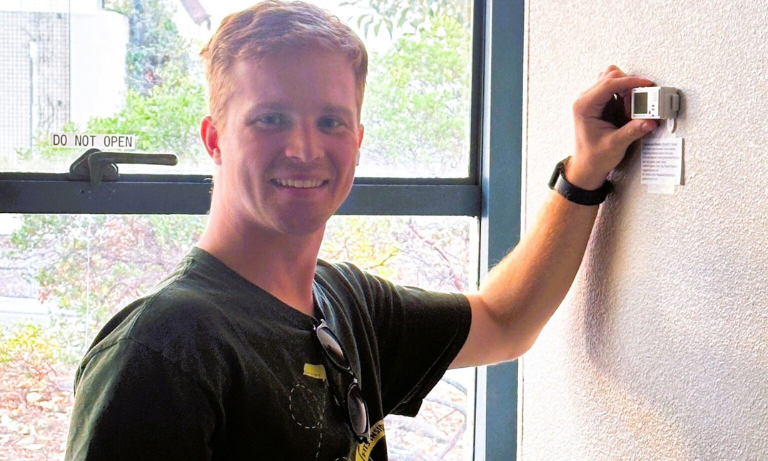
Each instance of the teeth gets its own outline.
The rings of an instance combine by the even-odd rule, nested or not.
[[[318,187],[323,184],[323,181],[317,180],[304,180],[282,179],[276,179],[275,181],[282,186],[300,188],[311,188]]]

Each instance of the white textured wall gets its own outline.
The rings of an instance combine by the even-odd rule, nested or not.
[[[682,91],[683,110],[676,134],[685,139],[685,183],[672,195],[650,195],[640,183],[638,151],[616,174],[616,192],[602,208],[588,253],[573,289],[532,350],[521,359],[521,460],[735,460],[768,460],[768,96],[768,2],[764,0],[679,0],[675,1],[585,0],[571,1],[529,0],[527,19],[527,82],[524,181],[524,221],[530,223],[548,191],[545,185],[556,162],[573,152],[571,104],[609,63]]]

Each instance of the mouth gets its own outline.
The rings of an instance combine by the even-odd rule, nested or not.
[[[307,179],[286,179],[274,178],[270,181],[276,185],[282,187],[294,188],[299,189],[307,189],[318,188],[328,184],[329,180]]]

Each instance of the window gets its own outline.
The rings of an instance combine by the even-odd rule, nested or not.
[[[9,133],[0,143],[4,158],[0,171],[67,171],[74,151],[51,146],[51,133],[67,133],[70,139],[85,132],[135,135],[138,150],[178,154],[180,164],[171,171],[210,174],[210,162],[198,138],[199,119],[206,114],[204,80],[197,54],[225,15],[254,4],[254,0],[207,1],[203,0],[105,0],[101,9],[92,0],[46,0],[15,2],[0,13],[5,28],[0,36],[2,59],[11,64],[2,71],[5,93],[0,104],[0,127]],[[371,63],[363,117],[367,132],[357,177],[468,177],[470,173],[470,124],[472,53],[472,0],[431,0],[416,2],[415,8],[400,0],[313,0],[353,26],[368,45]],[[122,167],[127,173],[137,169]]]
[[[202,74],[195,54],[224,15],[250,5],[253,1],[163,0],[12,0],[0,5],[0,54],[9,65],[0,70],[0,211],[0,262],[0,439],[10,459],[60,459],[69,419],[73,371],[90,339],[111,313],[164,276],[200,234],[208,204],[210,163],[198,140],[198,124],[206,109]],[[363,118],[367,130],[356,182],[350,198],[329,225],[322,258],[352,260],[395,281],[436,289],[458,291],[477,284],[481,207],[480,140],[482,68],[485,2],[478,0],[314,0],[360,31],[372,57]],[[473,459],[475,370],[450,372],[428,400],[416,422],[394,418],[386,423],[392,460],[418,455],[428,459]],[[179,166],[120,165],[120,177],[92,187],[87,180],[68,181],[69,166],[84,150],[51,147],[51,133],[134,135],[139,151],[177,153]]]
[[[206,221],[202,215],[3,215],[5,228],[0,231],[0,345],[0,438],[7,449],[0,459],[54,459],[62,456],[71,412],[74,374],[82,355],[105,322],[132,299],[146,292],[169,273],[200,235]],[[330,260],[353,260],[362,268],[397,281],[445,291],[461,291],[475,282],[476,268],[471,260],[468,241],[476,241],[477,221],[467,217],[394,217],[337,216],[330,221],[321,257]],[[386,420],[388,444],[402,456],[420,454],[431,459],[466,459],[472,447],[472,411],[473,373],[461,370],[449,372],[427,399],[417,419],[392,416]]]

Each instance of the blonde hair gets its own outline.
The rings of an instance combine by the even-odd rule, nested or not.
[[[240,59],[261,59],[265,57],[307,47],[318,46],[342,53],[348,57],[354,72],[357,86],[358,117],[362,106],[367,73],[368,57],[364,44],[354,31],[337,18],[321,8],[299,1],[267,0],[242,11],[227,16],[200,53],[205,67],[209,90],[209,108],[214,121],[222,124],[225,107],[234,90],[234,86],[228,74],[233,65]]]

